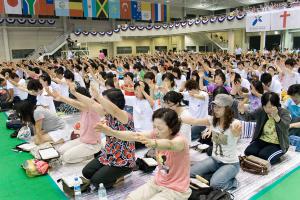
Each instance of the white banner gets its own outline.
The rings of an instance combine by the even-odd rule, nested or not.
[[[293,8],[289,9],[285,9],[278,11],[272,12],[271,15],[271,30],[278,30],[295,29],[300,28],[300,8]]]
[[[270,24],[271,22],[270,13],[266,12],[263,12],[259,13],[255,13],[247,14],[246,19],[246,32],[252,32],[269,31],[270,29]]]

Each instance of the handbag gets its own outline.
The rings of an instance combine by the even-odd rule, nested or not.
[[[29,141],[31,138],[31,130],[29,126],[27,125],[25,126],[23,126],[18,132],[17,138],[22,140]]]
[[[66,177],[68,178],[63,178],[56,181],[58,182],[62,181],[62,187],[64,192],[70,197],[74,197],[74,177]],[[79,180],[81,184],[80,183],[80,188],[82,193],[86,192],[89,188],[90,182],[89,180],[83,177],[78,177],[80,178]],[[81,178],[81,182],[80,180]]]
[[[251,173],[261,175],[267,175],[270,170],[271,166],[269,162],[268,161],[252,155],[248,156],[239,156],[239,160],[242,170]]]
[[[25,171],[28,177],[34,177],[42,175],[47,174],[49,167],[48,163],[47,162],[35,159],[29,159],[31,160],[26,160],[22,165],[22,167]]]
[[[10,129],[16,130],[21,128],[23,124],[21,120],[19,119],[15,119],[17,120],[7,120],[6,122],[6,126],[9,130]]]
[[[157,162],[152,158],[137,158],[136,163],[136,164],[138,167],[138,169],[146,173],[150,173],[150,172],[154,171],[157,165]]]

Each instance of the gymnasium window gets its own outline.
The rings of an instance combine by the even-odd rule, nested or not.
[[[117,54],[132,54],[132,47],[117,47]]]
[[[155,50],[158,51],[167,51],[167,46],[155,46]]]
[[[35,50],[33,49],[15,49],[13,50],[12,51],[12,58],[15,59],[20,59],[25,58],[29,55]]]
[[[150,51],[150,47],[148,46],[136,46],[136,53],[148,53]]]
[[[188,46],[186,47],[188,51],[192,51],[196,52],[196,46]]]

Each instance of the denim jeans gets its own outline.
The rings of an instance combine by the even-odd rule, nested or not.
[[[201,136],[201,132],[202,132],[207,128],[204,126],[192,126],[191,131],[191,139],[194,140],[199,139]]]
[[[239,163],[231,163],[229,164],[223,163],[211,157],[197,163],[191,167],[191,177],[194,177],[193,178],[197,175],[199,175],[208,180],[210,179],[210,186],[214,188],[227,190],[234,189],[237,187],[237,181],[235,178],[240,168]]]

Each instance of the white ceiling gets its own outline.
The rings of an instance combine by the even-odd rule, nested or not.
[[[246,6],[254,4],[262,3],[266,2],[270,2],[270,0],[165,0],[165,2],[169,3],[171,6],[182,7],[197,9],[208,10],[212,10],[210,11],[224,9],[229,8],[233,8],[242,6]],[[279,0],[272,0],[275,1],[281,1]],[[153,2],[153,1],[154,0],[150,1]]]

